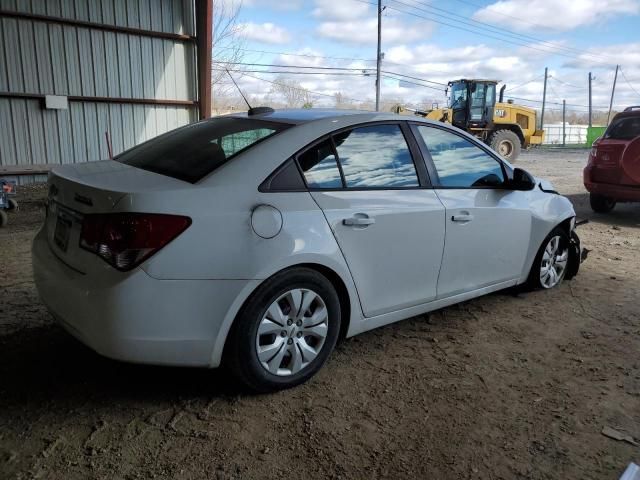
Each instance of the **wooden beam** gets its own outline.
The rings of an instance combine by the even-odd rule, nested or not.
[[[0,177],[5,176],[37,175],[47,174],[55,165],[46,164],[48,165],[14,165],[0,166]]]

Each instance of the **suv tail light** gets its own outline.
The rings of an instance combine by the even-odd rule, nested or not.
[[[124,213],[112,214],[89,214],[84,216],[80,241],[80,247],[97,255],[115,268],[121,271],[131,270],[153,255],[170,242],[190,226],[192,220],[188,217],[164,214]]]

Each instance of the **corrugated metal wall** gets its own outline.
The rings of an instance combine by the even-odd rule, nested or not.
[[[190,105],[133,104],[128,102],[109,103],[89,101],[70,101],[68,110],[47,110],[42,99],[3,98],[1,92],[98,97],[192,101],[196,99],[196,79],[195,44],[190,41],[152,37],[129,33],[113,32],[82,26],[61,25],[45,21],[2,16],[0,20],[0,166],[56,164],[90,161],[108,157],[105,131],[109,132],[115,154],[154,136],[197,119],[197,107]],[[194,0],[0,0],[0,10],[33,14],[168,33],[194,35]]]

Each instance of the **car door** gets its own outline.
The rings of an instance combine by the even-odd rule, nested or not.
[[[444,207],[428,184],[424,162],[417,170],[414,155],[421,155],[407,127],[398,123],[377,123],[341,131],[314,145],[297,157],[311,195],[323,211],[346,261],[356,285],[364,315],[370,317],[413,306],[435,299],[437,292],[437,280],[444,243]],[[405,135],[409,135],[412,145],[410,149]]]
[[[434,187],[446,210],[446,232],[444,253],[437,289],[437,298],[443,298],[519,278],[525,261],[530,239],[532,219],[526,192],[508,189],[506,170],[501,161],[484,146],[446,127],[413,124],[412,128],[422,149],[426,151],[427,163]]]

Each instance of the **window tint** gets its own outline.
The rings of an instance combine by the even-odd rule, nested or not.
[[[462,137],[438,128],[423,126],[418,126],[417,129],[424,140],[427,146],[438,174],[441,186],[464,188],[498,186],[504,182],[504,176],[501,166],[498,161],[468,140]]]
[[[415,187],[419,185],[415,167],[408,147],[399,125],[375,125],[359,128],[338,134],[334,138],[340,163],[344,174],[347,188],[370,187]]]
[[[640,136],[640,116],[638,117],[624,117],[614,121],[605,133],[604,138],[627,140]]]
[[[309,188],[327,189],[334,188],[342,188],[342,180],[330,139],[325,141],[311,148],[302,154],[298,156],[298,161],[303,172]]]
[[[150,140],[115,157],[117,161],[142,169],[194,183],[215,170],[237,154],[260,141],[289,127],[285,124],[244,118],[220,117],[182,127]]]

